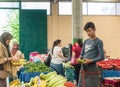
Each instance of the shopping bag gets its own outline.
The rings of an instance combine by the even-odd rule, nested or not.
[[[71,58],[71,62],[70,60],[71,65],[73,65],[78,64],[77,59],[78,58]]]
[[[72,68],[66,68],[65,72],[65,76],[69,82],[70,81],[73,82],[75,78],[74,79],[75,75],[75,70]]]
[[[48,56],[44,61],[45,65],[50,67],[51,59],[52,59],[50,53]]]

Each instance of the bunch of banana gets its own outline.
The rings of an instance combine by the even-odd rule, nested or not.
[[[20,59],[20,60],[16,62],[12,61],[12,64],[17,66],[26,64],[26,60],[24,59]]]
[[[24,59],[20,59],[19,61],[21,65],[26,64],[26,60]]]
[[[47,83],[45,82],[47,81],[41,80],[40,79],[37,75],[35,78],[31,78],[30,82],[29,83],[25,83],[25,87],[46,87]]]
[[[31,87],[30,84],[31,83],[25,83],[25,87]]]
[[[41,79],[40,84],[38,87],[46,87],[47,84],[46,81],[42,80]]]
[[[38,83],[40,79],[37,75],[33,80],[33,85],[30,86],[33,87],[38,87],[39,83]]]
[[[15,80],[11,82],[10,83],[10,87],[20,87],[21,83],[20,85],[20,80],[18,79],[16,80]]]

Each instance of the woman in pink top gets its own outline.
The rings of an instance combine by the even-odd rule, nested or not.
[[[72,47],[72,58],[75,58],[77,60],[80,56],[80,55],[82,48],[82,40],[81,39],[77,39],[77,40],[73,46]],[[81,68],[80,64],[74,64],[74,66],[76,73],[76,78],[77,84],[79,79],[80,66]]]

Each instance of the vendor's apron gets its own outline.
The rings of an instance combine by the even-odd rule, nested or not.
[[[83,69],[80,73],[80,77],[78,87],[101,87],[101,85],[100,82],[101,84],[100,79],[100,71],[95,72],[83,71]]]

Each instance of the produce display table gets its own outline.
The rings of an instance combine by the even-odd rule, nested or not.
[[[102,76],[103,78],[106,77],[113,77],[117,75],[118,76],[120,76],[120,59],[109,59],[105,60],[98,62],[97,63],[98,66],[102,72]]]
[[[32,73],[34,72],[27,73],[21,72],[20,77],[19,76],[20,81],[27,82],[29,82],[32,77],[34,78],[35,76],[39,76],[40,74],[40,72],[36,72]]]
[[[107,77],[120,77],[120,71],[110,70],[102,70],[102,79],[103,79]]]
[[[120,71],[110,70],[102,70],[102,79],[103,83],[101,83],[105,86],[103,87],[120,87],[120,80],[113,79],[116,78],[114,77],[120,78]],[[108,78],[109,78],[109,79],[108,80]]]
[[[110,87],[120,87],[120,79],[114,79],[114,77],[112,78],[105,78],[103,82],[104,85]]]
[[[42,73],[47,74],[47,72],[34,72],[24,73],[24,70],[26,69],[22,68],[21,68],[19,72],[18,76],[20,80],[21,81],[25,82],[29,82],[32,77],[34,78],[34,77],[38,76]]]

